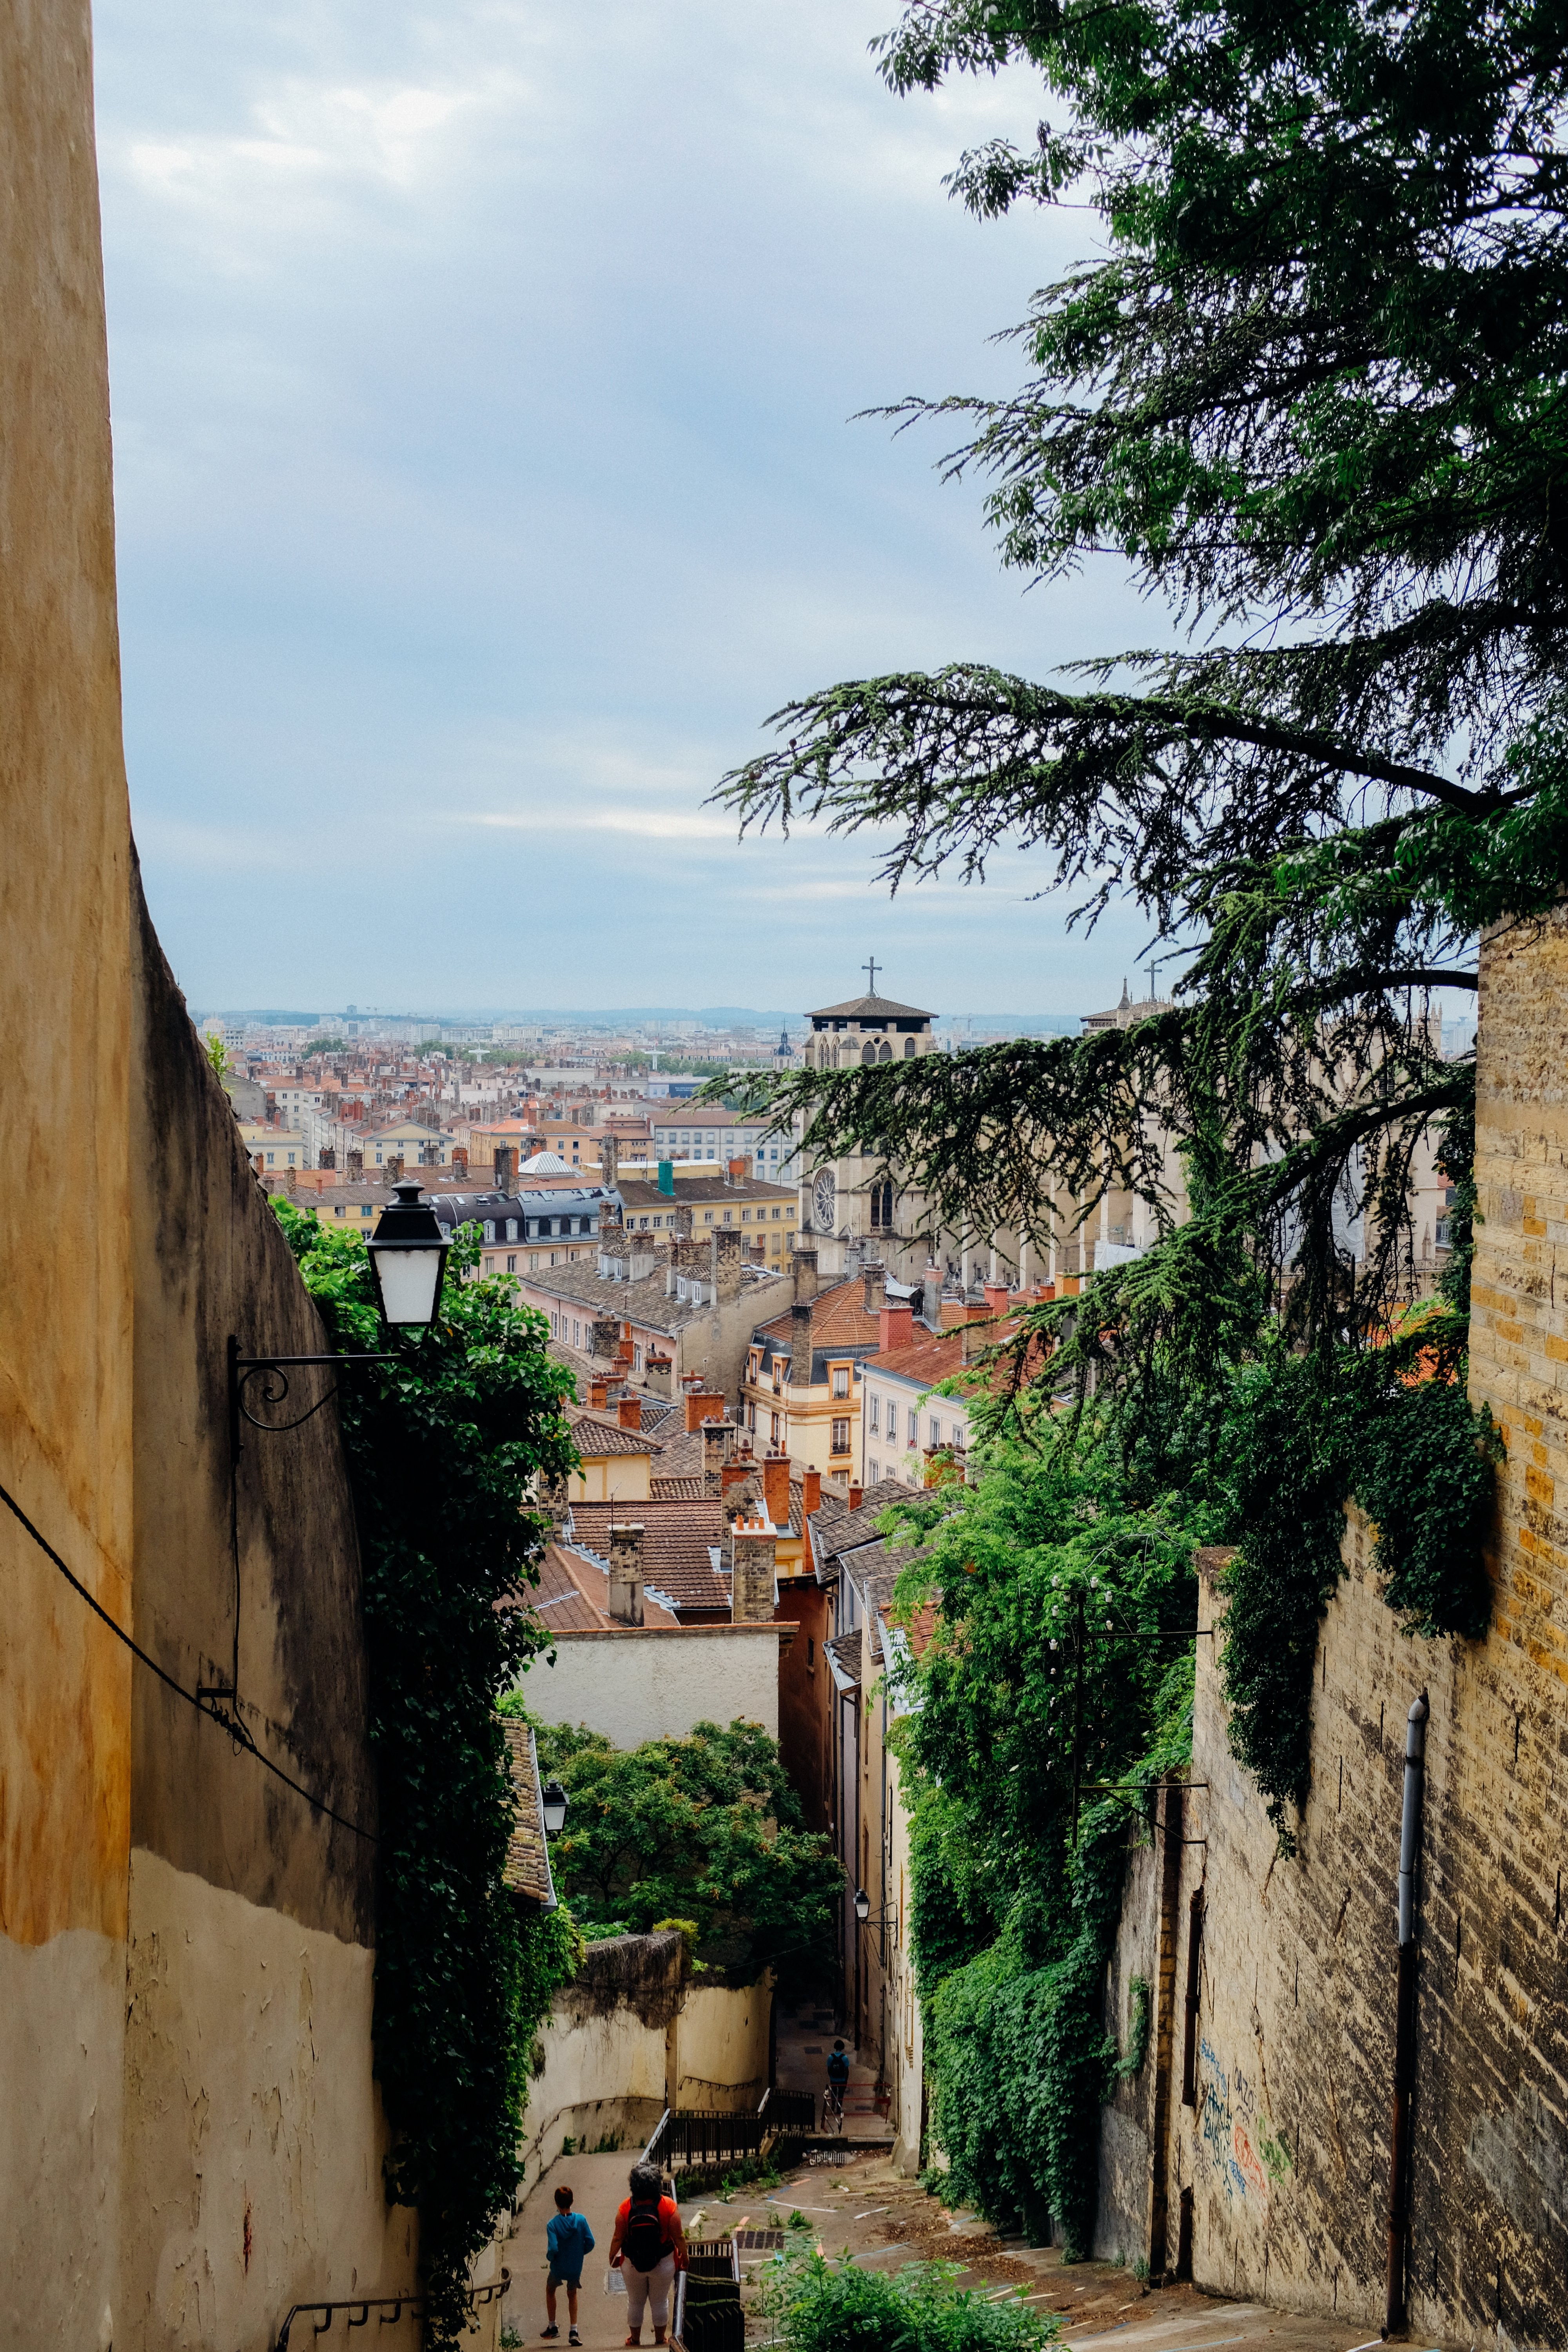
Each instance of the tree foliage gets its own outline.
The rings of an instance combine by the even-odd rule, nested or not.
[[[338,1402],[360,1538],[379,1817],[374,2064],[395,2139],[385,2169],[388,2198],[418,2208],[428,2343],[456,2343],[468,2324],[468,2271],[516,2186],[531,2041],[555,1984],[574,1967],[576,1941],[563,1916],[523,1924],[501,1880],[514,1810],[496,1702],[544,1640],[523,1612],[498,1606],[528,1583],[549,1526],[530,1506],[535,1479],[563,1476],[577,1458],[561,1408],[571,1377],[548,1357],[545,1318],[517,1305],[514,1285],[448,1280],[437,1325],[386,1364],[343,1381]],[[273,1205],[336,1348],[375,1350],[384,1346],[364,1244],[276,1199]],[[472,1229],[455,1243],[451,1270],[472,1272],[479,1252]]]
[[[1023,2292],[999,2298],[960,2287],[961,2266],[938,2263],[905,2264],[889,2275],[858,2268],[847,2258],[837,2265],[810,2243],[787,2243],[765,2266],[760,2277],[762,2306],[785,2352],[1037,2352],[1056,2337],[1057,2321],[1033,2308]]]
[[[911,1948],[924,2011],[934,2134],[952,2164],[954,2190],[1004,2224],[1058,2217],[1069,2249],[1087,2252],[1093,2226],[1098,2113],[1118,2058],[1102,2015],[1104,1969],[1116,1930],[1128,1837],[1146,1816],[1152,1785],[1190,1752],[1195,1544],[1208,1532],[1209,1514],[1194,1495],[1140,1495],[1113,1449],[1071,1460],[1005,1443],[993,1449],[973,1486],[941,1488],[900,1515],[918,1544],[899,1583],[900,1612],[936,1609],[931,1640],[900,1680],[907,1711],[895,1731],[911,1803]]]
[[[739,1720],[726,1727],[700,1722],[687,1739],[658,1739],[624,1750],[598,1733],[555,1725],[536,1727],[542,1770],[562,1780],[571,1800],[566,1831],[552,1843],[552,1860],[558,1885],[588,1933],[604,1922],[644,1932],[674,1916],[695,1923],[697,1958],[739,1982],[752,1982],[768,1967],[808,1981],[829,1969],[835,1907],[844,1889],[829,1840],[809,1832],[775,1742],[758,1726]]]
[[[1429,0],[1414,11],[1336,0],[1286,9],[1247,0],[916,0],[879,48],[883,75],[900,92],[1022,61],[1039,71],[1051,119],[962,158],[952,185],[978,215],[1072,194],[1097,215],[1104,249],[1038,294],[1015,336],[1027,375],[1011,397],[910,399],[892,413],[957,430],[947,472],[980,480],[1004,562],[1051,581],[1111,555],[1188,626],[1182,651],[1116,651],[1049,685],[970,662],[826,687],[777,714],[784,747],[732,773],[720,793],[744,827],[810,817],[845,834],[882,828],[893,886],[950,867],[977,878],[1002,848],[1026,850],[1045,886],[1072,890],[1085,921],[1122,895],[1187,959],[1170,1012],[1130,1030],[787,1082],[774,1108],[805,1115],[822,1150],[884,1150],[953,1229],[1033,1233],[1112,1187],[1142,1192],[1165,1227],[1159,1268],[1100,1301],[1102,1327],[1126,1314],[1152,1342],[1186,1323],[1204,1260],[1297,1271],[1287,1308],[1302,1336],[1374,1335],[1405,1279],[1405,1175],[1422,1130],[1446,1129],[1458,1184],[1474,1084],[1469,1061],[1446,1061],[1423,1011],[1430,989],[1471,986],[1477,929],[1556,904],[1568,850],[1564,341],[1565,20],[1558,0]],[[1174,1236],[1180,1185],[1165,1139],[1197,1181],[1198,1235]],[[1366,1262],[1358,1276],[1343,1232],[1355,1201],[1370,1204]]]

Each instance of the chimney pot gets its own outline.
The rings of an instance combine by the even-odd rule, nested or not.
[[[867,1312],[879,1313],[884,1306],[886,1298],[886,1271],[881,1265],[873,1263],[864,1269],[864,1302]]]
[[[803,1515],[808,1517],[814,1514],[821,1507],[821,1474],[819,1469],[812,1467],[805,1470],[803,1481]]]
[[[641,1432],[641,1398],[638,1394],[622,1395],[618,1402],[619,1425],[624,1429],[636,1432]]]
[[[789,1517],[789,1456],[779,1451],[764,1456],[763,1464],[763,1491],[768,1519],[776,1527],[787,1525]]]
[[[863,1489],[858,1481],[852,1481],[849,1485],[847,1492],[847,1500],[848,1509],[852,1513],[859,1509],[863,1497]]]
[[[1006,1313],[1009,1300],[1009,1292],[1006,1284],[986,1282],[984,1286],[984,1294],[988,1314],[993,1318],[999,1318]]]

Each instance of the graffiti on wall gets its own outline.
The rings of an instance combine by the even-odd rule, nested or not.
[[[1261,2218],[1266,2216],[1272,2185],[1290,2168],[1289,2152],[1258,2106],[1257,2089],[1250,2077],[1240,2070],[1228,2072],[1205,2037],[1200,2046],[1205,2071],[1198,2122],[1199,2147],[1227,2200],[1249,2203]]]

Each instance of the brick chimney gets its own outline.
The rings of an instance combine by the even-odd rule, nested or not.
[[[743,1180],[750,1172],[750,1162],[745,1157],[730,1158],[726,1163],[728,1182],[733,1183]]]
[[[336,1153],[333,1146],[322,1147],[319,1158],[319,1165],[322,1170],[335,1171],[336,1168]]]
[[[851,1481],[847,1489],[847,1509],[852,1513],[859,1509],[863,1497],[863,1488],[858,1481]]]
[[[712,1278],[716,1301],[732,1300],[740,1295],[742,1280],[742,1235],[739,1228],[733,1226],[715,1227],[711,1239]]]
[[[977,1361],[984,1351],[995,1343],[997,1335],[983,1316],[970,1315],[962,1325],[962,1360],[964,1365],[970,1365]]]
[[[803,1516],[808,1517],[816,1513],[821,1507],[821,1474],[819,1469],[813,1467],[805,1470],[803,1481]]]
[[[782,1452],[771,1452],[763,1459],[762,1469],[765,1507],[768,1518],[775,1527],[787,1525],[789,1518],[790,1494],[789,1456]]]
[[[762,1517],[738,1519],[731,1528],[731,1622],[773,1622],[775,1608],[775,1539],[772,1527]]]
[[[618,1401],[618,1418],[620,1427],[629,1431],[641,1432],[641,1397],[636,1393],[623,1396]]]
[[[514,1147],[507,1145],[496,1145],[494,1158],[494,1190],[504,1194],[510,1194],[515,1191],[516,1181],[517,1156]]]
[[[349,1148],[345,1155],[345,1172],[349,1181],[363,1181],[363,1149]]]
[[[589,1405],[591,1410],[604,1412],[607,1405],[607,1380],[605,1374],[595,1372],[589,1378]]]
[[[816,1297],[818,1286],[818,1255],[815,1242],[801,1244],[798,1241],[792,1255],[795,1304],[808,1303]]]
[[[886,1297],[886,1276],[885,1266],[873,1262],[864,1269],[864,1302],[867,1311],[879,1314],[884,1306]]]
[[[619,1144],[617,1136],[612,1132],[605,1136],[600,1146],[600,1159],[602,1180],[606,1188],[615,1188],[618,1181],[618,1160]]]
[[[639,1626],[644,1623],[643,1528],[642,1524],[613,1525],[610,1530],[610,1557],[608,1608],[610,1616],[624,1624]]]
[[[700,1386],[694,1389],[688,1389],[685,1395],[685,1425],[688,1433],[697,1430],[709,1419],[721,1420],[724,1417],[725,1404],[722,1395],[710,1392]]]
[[[906,1301],[895,1304],[884,1303],[879,1310],[879,1350],[884,1351],[910,1345],[913,1339],[913,1318],[911,1307]]]
[[[468,1173],[469,1160],[467,1148],[459,1145],[453,1148],[452,1161],[455,1175],[465,1180]]]
[[[1009,1300],[1009,1292],[1006,1284],[987,1282],[983,1286],[987,1313],[994,1318],[1005,1316],[1007,1311]]]

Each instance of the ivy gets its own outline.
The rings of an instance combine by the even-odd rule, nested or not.
[[[1208,1531],[1206,1515],[1175,1496],[1137,1500],[1109,1452],[1080,1465],[998,1442],[973,1487],[947,1489],[900,1515],[918,1544],[899,1586],[903,1612],[936,1602],[932,1638],[906,1675],[914,1705],[895,1729],[911,1796],[911,1948],[924,2010],[933,2134],[949,2158],[951,2189],[1006,2227],[1058,2221],[1070,2259],[1088,2253],[1094,2223],[1099,2112],[1121,2066],[1136,2072],[1147,2045],[1135,1999],[1129,2051],[1121,2061],[1102,2020],[1104,1970],[1117,1931],[1129,1834],[1147,1813],[1153,1784],[1190,1755],[1195,1590],[1192,1551]],[[1086,1797],[1076,1847],[1071,1834],[1075,1749],[1083,1782],[1117,1782],[1118,1792]],[[1080,1689],[1072,1665],[1080,1604],[1088,1639]]]
[[[427,2346],[454,2345],[468,2323],[468,2269],[514,2189],[532,2038],[556,1985],[574,1971],[578,1948],[570,1920],[561,1912],[523,1922],[501,1879],[514,1811],[497,1701],[545,1638],[508,1601],[527,1582],[548,1527],[529,1504],[536,1478],[562,1476],[576,1458],[560,1408],[571,1378],[548,1358],[544,1318],[521,1307],[509,1283],[448,1281],[437,1326],[404,1347],[396,1364],[362,1370],[341,1387],[338,1406],[359,1528],[370,1683],[369,1736],[377,1768],[380,1832],[374,2017],[375,2069],[395,2139],[384,2168],[389,2200],[417,2208]],[[278,1200],[274,1209],[336,1347],[367,1350],[384,1347],[364,1244]],[[471,1234],[456,1241],[453,1271],[471,1272],[479,1258]]]
[[[1465,1392],[1464,1359],[1445,1353],[1446,1316],[1415,1319],[1387,1349],[1336,1349],[1295,1357],[1278,1348],[1237,1374],[1222,1438],[1228,1528],[1239,1549],[1220,1583],[1227,1604],[1221,1664],[1232,1749],[1258,1780],[1282,1853],[1296,1851],[1288,1811],[1305,1805],[1310,1780],[1310,1692],[1320,1623],[1343,1574],[1344,1499],[1352,1496],[1376,1529],[1375,1566],[1407,1635],[1479,1637],[1491,1608],[1483,1548],[1493,1507],[1501,1439],[1487,1406],[1475,1412]]]

